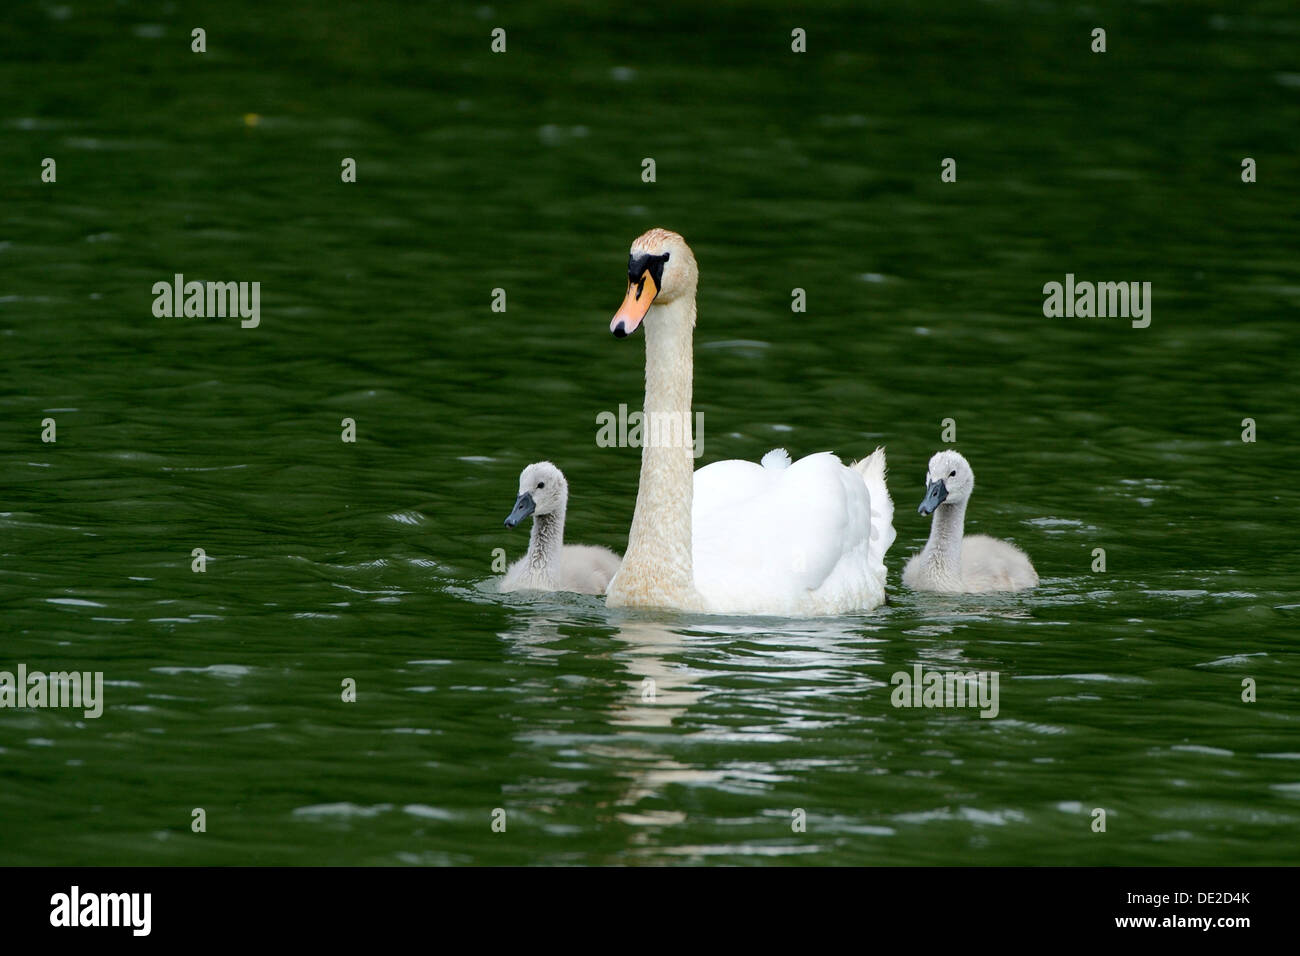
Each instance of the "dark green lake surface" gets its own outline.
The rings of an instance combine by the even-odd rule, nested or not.
[[[1254,864],[1295,862],[1300,820],[1300,666],[1297,662],[1297,355],[1300,12],[1293,3],[1231,4],[715,4],[306,4],[11,3],[0,26],[0,669],[103,671],[105,712],[0,709],[0,864],[788,863],[811,864]],[[631,239],[656,224],[682,232],[701,263],[695,393],[707,461],[832,449],[849,459],[886,444],[897,511],[888,607],[835,620],[795,621],[613,612],[592,596],[495,594],[493,549],[521,554],[527,531],[502,528],[523,465],[549,457],[569,475],[569,541],[625,548],[640,452],[596,446],[596,414],[641,402],[645,342],[610,338]],[[898,575],[929,529],[914,511],[946,417],[979,477],[967,527],[1025,547],[1044,581],[1029,595],[953,598],[909,593]],[[914,667],[999,673],[1000,713],[891,707],[891,674]],[[1043,317],[1043,285],[1070,273],[1080,280],[1152,282],[1152,321]],[[188,279],[261,282],[261,320],[154,317],[152,285],[179,273]],[[1107,53],[1089,52],[1095,26],[1107,28]],[[942,158],[957,159],[957,183],[940,182]],[[207,30],[207,53],[191,53],[191,28]],[[339,181],[343,157],[357,160],[357,183]],[[807,30],[807,54],[790,52],[794,27]],[[44,157],[57,160],[57,183],[39,181]],[[495,26],[507,29],[507,53],[489,50]],[[1242,183],[1242,158],[1258,162],[1258,183]],[[807,312],[791,313],[791,289],[806,290]],[[340,441],[341,419],[356,420],[357,442]]]

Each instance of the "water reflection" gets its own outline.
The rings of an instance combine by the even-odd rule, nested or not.
[[[861,700],[867,707],[884,707],[886,682],[869,672],[883,666],[884,639],[871,635],[872,623],[851,618],[806,621],[673,617],[663,621],[642,613],[614,612],[584,604],[579,619],[601,621],[608,652],[583,651],[582,669],[601,659],[614,666],[601,672],[610,695],[602,717],[607,733],[576,737],[565,727],[541,735],[534,726],[521,735],[534,745],[550,736],[552,747],[574,746],[586,759],[622,781],[615,796],[595,804],[598,814],[628,828],[629,848],[691,856],[695,852],[664,834],[664,828],[687,824],[687,813],[673,806],[673,785],[714,788],[729,793],[767,793],[812,765],[823,767],[837,763],[813,751],[792,758],[789,745],[817,744],[826,729],[840,722],[827,702],[845,698]],[[513,627],[500,634],[513,650],[564,672],[578,667],[565,643],[575,608],[539,598],[533,605],[512,604],[520,613]],[[717,746],[745,755],[742,760],[717,759]],[[806,852],[807,848],[771,847],[771,852]],[[700,854],[723,852],[722,847],[698,847]],[[757,850],[749,845],[733,851],[751,853]],[[770,759],[761,758],[762,748],[770,748]],[[693,761],[691,753],[710,755]]]

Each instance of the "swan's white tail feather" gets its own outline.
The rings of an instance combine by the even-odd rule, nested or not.
[[[850,466],[861,475],[870,493],[872,516],[869,556],[872,568],[878,570],[883,582],[885,573],[884,555],[897,537],[892,523],[894,506],[886,485],[886,459],[884,447],[878,447],[872,454]]]

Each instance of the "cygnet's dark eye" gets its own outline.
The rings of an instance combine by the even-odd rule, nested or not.
[[[544,482],[539,482],[537,486],[538,490],[544,488]]]
[[[950,474],[949,477],[955,477],[957,473],[954,469]]]

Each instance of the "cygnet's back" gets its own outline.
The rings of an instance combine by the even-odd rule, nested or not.
[[[981,534],[963,536],[961,555],[961,572],[964,592],[1015,591],[1033,587],[1039,583],[1038,576],[1027,555],[1012,543]]]
[[[558,590],[582,593],[604,594],[610,581],[621,566],[621,558],[609,549],[601,546],[565,545],[562,551],[558,581]]]

